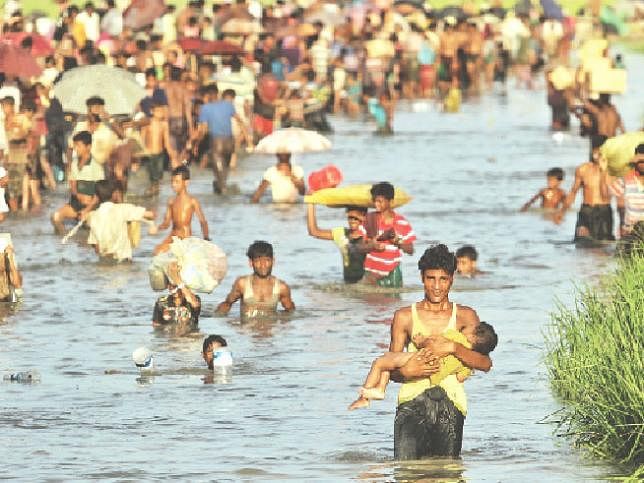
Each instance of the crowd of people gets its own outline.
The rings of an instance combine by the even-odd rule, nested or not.
[[[595,240],[614,239],[610,196],[620,198],[620,235],[630,240],[642,235],[644,144],[634,152],[633,170],[623,178],[610,179],[600,147],[625,128],[607,93],[596,98],[581,85],[558,90],[548,75],[557,65],[571,65],[574,49],[587,39],[603,37],[609,28],[592,9],[581,16],[545,15],[530,4],[514,11],[502,8],[500,1],[482,12],[473,7],[430,12],[410,2],[278,2],[262,9],[261,2],[226,2],[207,8],[202,0],[189,2],[182,10],[168,5],[142,20],[155,2],[137,2],[124,12],[115,0],[80,7],[61,0],[58,20],[32,19],[22,14],[18,2],[5,2],[4,34],[13,34],[13,49],[37,63],[38,73],[22,73],[19,64],[0,72],[0,195],[0,222],[10,213],[40,209],[43,192],[69,189],[69,201],[51,214],[52,225],[59,235],[84,223],[89,227],[88,242],[103,261],[120,262],[133,259],[132,225],[148,221],[151,233],[172,229],[154,249],[154,255],[166,253],[174,239],[192,237],[192,218],[197,217],[205,241],[211,236],[200,202],[188,190],[192,170],[213,169],[213,193],[224,197],[229,193],[228,176],[261,139],[282,127],[303,127],[323,132],[331,130],[327,114],[361,116],[374,122],[379,134],[393,134],[396,102],[402,99],[433,99],[448,112],[459,108],[455,98],[480,95],[493,87],[502,94],[508,81],[532,90],[545,73],[554,129],[569,128],[569,113],[578,115],[583,133],[591,139],[590,160],[578,167],[570,193],[562,191],[563,169],[548,170],[547,185],[523,206],[525,210],[539,199],[543,208],[558,210],[554,219],[559,222],[582,187],[584,196],[575,236]],[[497,337],[491,325],[481,322],[473,309],[453,303],[448,296],[455,274],[471,277],[484,274],[477,266],[478,253],[471,244],[454,253],[440,244],[425,250],[418,263],[425,294],[423,301],[397,311],[392,322],[390,352],[375,361],[353,409],[366,406],[371,399],[382,399],[389,379],[404,383],[399,394],[395,434],[395,457],[405,459],[436,455],[459,456],[466,405],[463,382],[474,368],[488,372]],[[347,227],[319,228],[314,204],[307,206],[307,228],[311,237],[333,241],[341,251],[344,281],[386,288],[402,287],[402,255],[413,255],[416,238],[410,221],[392,208],[395,186],[383,181],[371,186],[372,212],[363,206],[347,206]],[[274,246],[257,240],[246,251],[253,274],[238,277],[216,313],[227,314],[238,300],[242,318],[273,316],[280,304],[286,312],[295,310],[288,283],[273,276]],[[128,71],[144,92],[128,113],[109,111],[108,94],[85,96],[85,111],[67,108],[67,100],[56,97],[56,87],[80,66],[108,65]],[[158,299],[153,310],[153,327],[197,327],[202,300],[176,276],[166,279],[167,294]],[[290,153],[278,153],[275,165],[268,169],[249,202],[258,203],[270,186],[273,203],[295,203],[306,191],[304,169],[291,163]],[[157,214],[145,208],[146,200],[158,196],[167,172],[174,193],[158,228],[154,223]],[[228,346],[222,336],[208,336],[203,345],[203,358],[211,368],[218,348]],[[8,286],[22,287],[12,248],[5,248]]]

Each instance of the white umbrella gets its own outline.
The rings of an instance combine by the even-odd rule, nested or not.
[[[105,99],[105,110],[111,114],[132,114],[140,100],[146,95],[145,90],[136,80],[134,74],[119,68],[100,64],[79,67],[72,69],[64,74],[61,80],[54,85],[53,93],[60,101],[65,112],[85,113],[87,109],[85,102],[90,97],[97,96]]]
[[[256,146],[255,152],[268,154],[289,153],[300,153],[330,150],[331,146],[331,142],[325,137],[314,131],[307,130],[300,128],[293,127],[278,130],[263,138]]]

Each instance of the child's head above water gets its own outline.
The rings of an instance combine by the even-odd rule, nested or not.
[[[206,337],[203,342],[202,351],[202,356],[204,360],[210,369],[214,368],[213,367],[213,363],[217,349],[224,347],[227,347],[227,341],[220,335],[214,334]]]
[[[558,167],[556,167],[548,170],[546,174],[547,180],[548,188],[557,188],[560,184],[564,178],[564,173],[562,169]]]
[[[487,355],[494,350],[498,342],[498,337],[491,325],[485,322],[481,321],[475,329],[473,336],[470,338],[472,345],[472,350],[482,354]]]
[[[465,245],[456,251],[457,271],[460,275],[471,275],[477,272],[477,265],[478,253],[473,245]]]
[[[185,166],[179,166],[174,168],[172,172],[171,184],[173,189],[175,193],[179,193],[184,190],[187,185],[190,178],[190,173],[189,169]]]

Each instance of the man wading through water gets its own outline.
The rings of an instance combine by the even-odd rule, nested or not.
[[[391,329],[390,351],[395,352],[407,351],[414,352],[418,350],[412,341],[412,336],[418,334],[432,337],[430,343],[426,345],[432,355],[413,357],[399,370],[391,374],[392,379],[403,383],[400,389],[394,427],[394,454],[396,459],[403,460],[417,459],[434,456],[459,457],[461,449],[463,426],[467,408],[466,397],[463,385],[452,374],[433,387],[428,376],[438,371],[438,358],[452,354],[466,366],[488,372],[492,365],[490,358],[442,337],[442,333],[450,328],[459,331],[479,324],[479,317],[473,309],[449,301],[449,294],[456,266],[456,257],[442,244],[427,249],[418,263],[425,294],[423,301],[401,309],[395,313]]]

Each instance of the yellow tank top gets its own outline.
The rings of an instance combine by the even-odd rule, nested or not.
[[[467,412],[467,403],[466,396],[463,384],[458,381],[455,374],[450,374],[439,382],[437,385],[443,388],[449,398],[464,416]],[[398,396],[398,405],[405,403],[414,399],[432,386],[430,378],[425,378],[407,382],[401,385]],[[411,307],[412,315],[412,334],[421,334],[427,336],[431,335],[420,321],[415,303]],[[448,336],[451,332],[456,331],[456,324],[457,304],[452,302],[452,313],[448,325],[441,335]],[[407,352],[416,352],[419,350],[411,340],[407,346]]]

